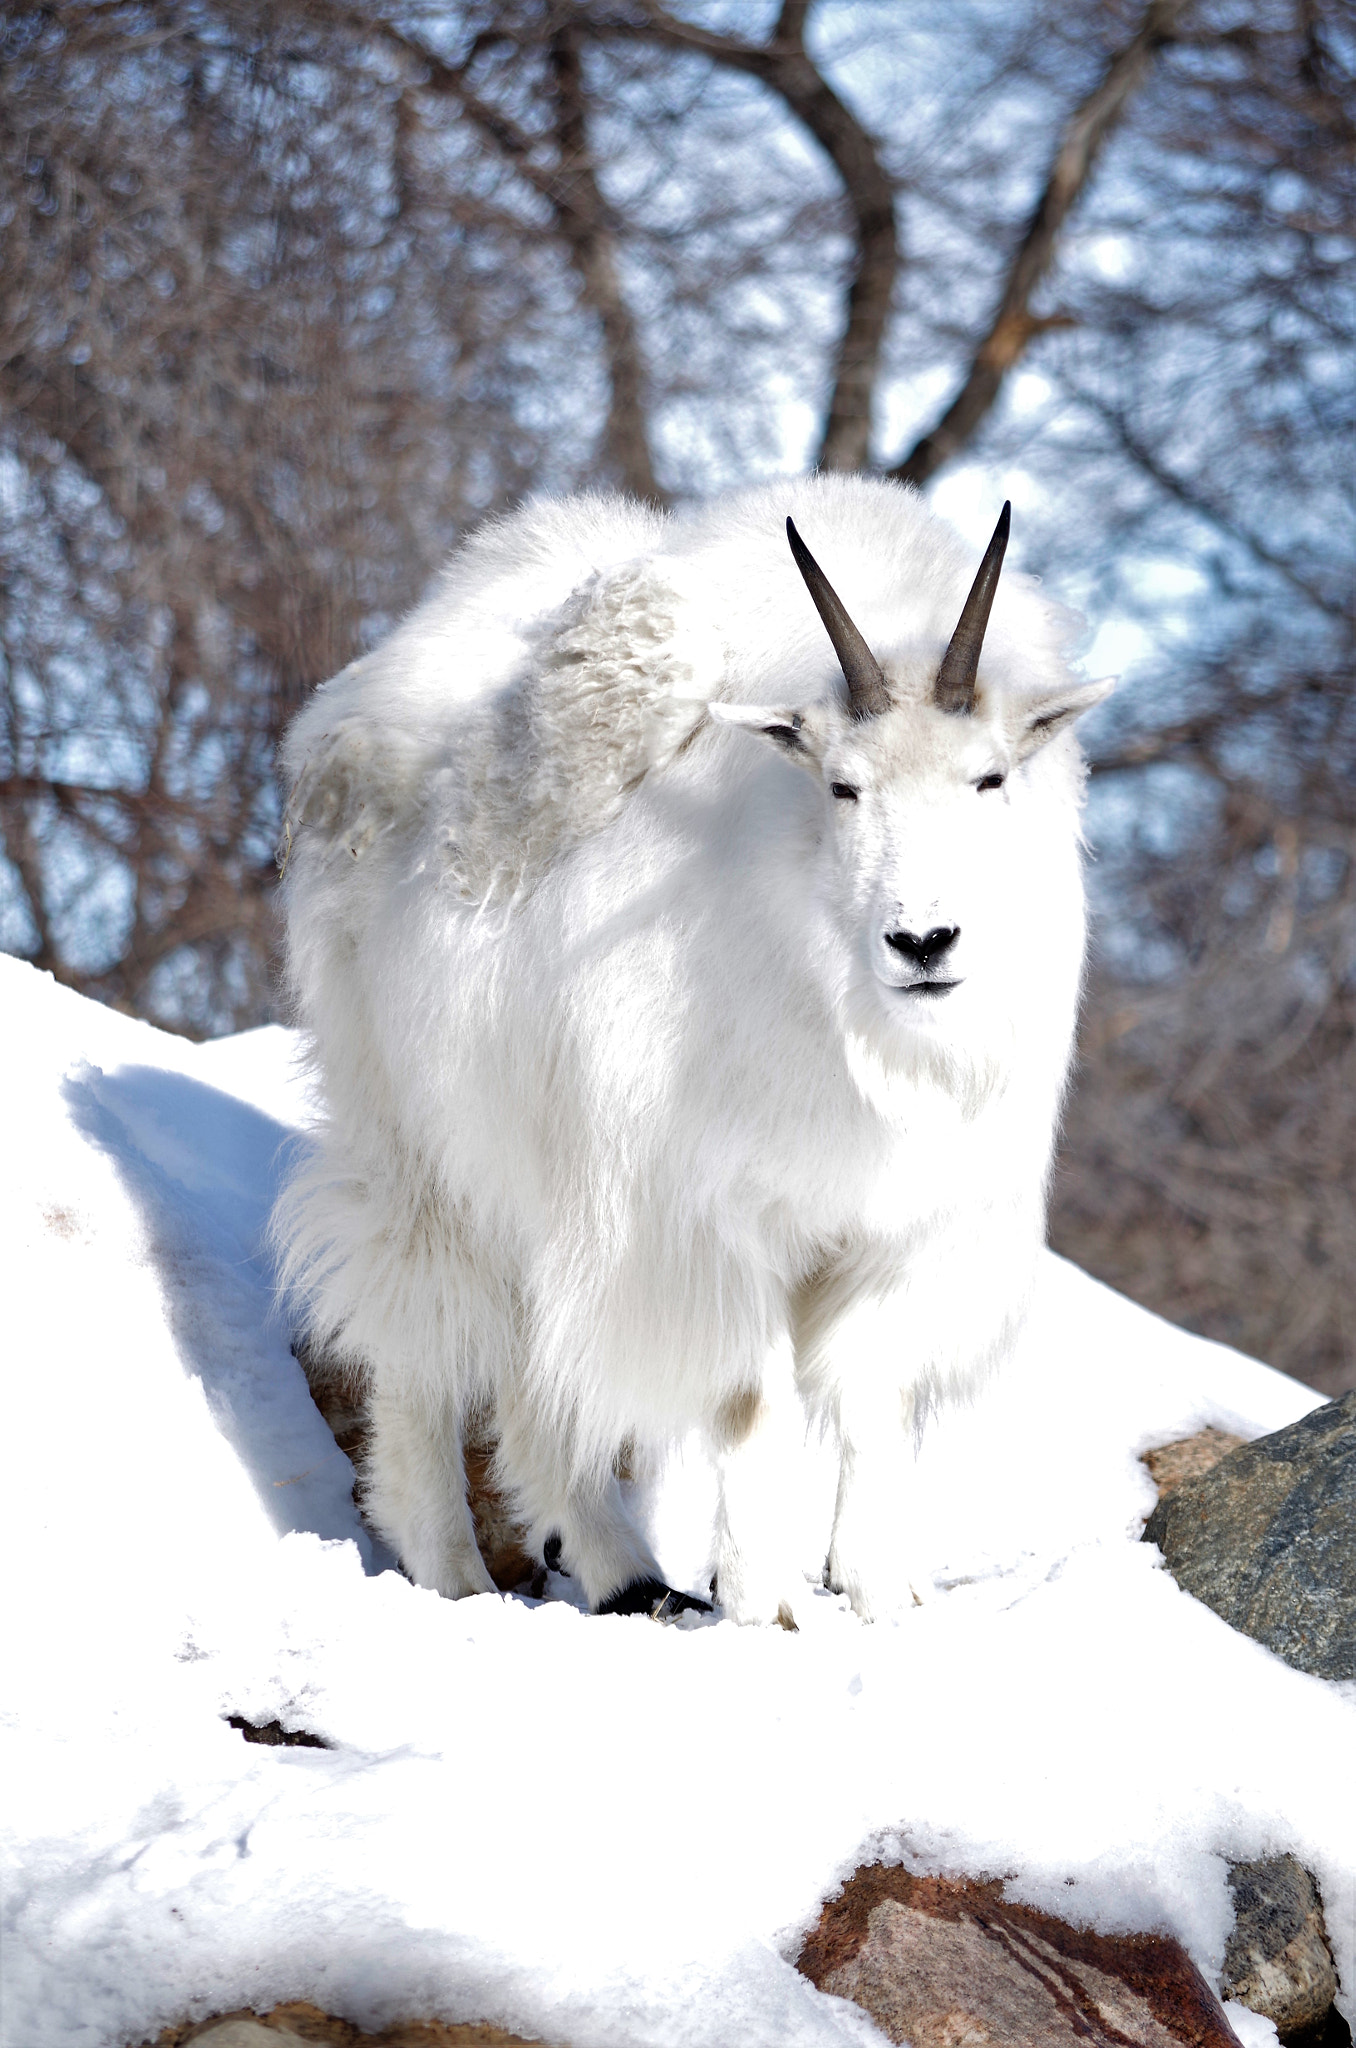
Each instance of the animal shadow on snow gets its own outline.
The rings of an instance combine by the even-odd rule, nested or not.
[[[325,1539],[354,1539],[369,1574],[389,1568],[396,1562],[362,1525],[352,1499],[353,1471],[313,1402],[275,1302],[273,1266],[266,1239],[267,1221],[290,1147],[305,1141],[257,1108],[188,1075],[133,1065],[108,1073],[89,1065],[69,1076],[63,1087],[73,1123],[113,1164],[143,1224],[147,1251],[160,1279],[172,1336],[185,1370],[200,1379],[214,1421],[242,1464],[277,1533],[309,1531]]]

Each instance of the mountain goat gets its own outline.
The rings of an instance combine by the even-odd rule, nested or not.
[[[559,1548],[596,1611],[654,1611],[669,1594],[614,1475],[625,1446],[658,1447],[700,1425],[719,1462],[714,1585],[727,1616],[793,1626],[807,1586],[759,1501],[773,1414],[788,1388],[835,1433],[842,1462],[826,1577],[866,1619],[908,1596],[910,1569],[889,1525],[908,1436],[934,1401],[967,1390],[1000,1358],[1024,1312],[1044,1231],[1044,1188],[1075,1018],[1085,937],[1079,829],[1083,771],[1072,722],[1111,686],[1078,682],[1065,663],[1070,621],[1021,577],[999,583],[1008,508],[981,566],[914,494],[882,482],[826,475],[759,489],[670,517],[610,495],[536,503],[480,532],[394,636],[320,689],[289,731],[286,900],[289,971],[327,1105],[314,1150],[279,1205],[283,1270],[312,1330],[365,1376],[372,1428],[367,1507],[415,1581],[452,1597],[490,1589],[463,1490],[462,1427],[470,1414],[492,1417],[499,1473],[539,1554]]]

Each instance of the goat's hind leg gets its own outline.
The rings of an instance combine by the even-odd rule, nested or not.
[[[453,1389],[440,1394],[408,1386],[393,1375],[377,1372],[369,1403],[372,1434],[365,1470],[364,1506],[367,1515],[396,1552],[412,1581],[452,1599],[497,1590],[480,1554],[467,1498],[460,1410]]]
[[[521,1392],[501,1400],[498,1415],[500,1438],[496,1458],[496,1475],[527,1526],[529,1548],[537,1555],[552,1554],[579,1580],[591,1609],[598,1614],[645,1614],[666,1618],[686,1608],[709,1612],[707,1603],[667,1586],[649,1547],[627,1511],[619,1483],[609,1466],[598,1474],[581,1475],[574,1467],[569,1442],[542,1424]]]

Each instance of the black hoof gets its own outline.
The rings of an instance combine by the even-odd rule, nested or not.
[[[595,1611],[600,1615],[646,1615],[656,1620],[667,1621],[683,1611],[712,1612],[710,1604],[696,1596],[676,1591],[653,1577],[635,1581],[608,1597]]]
[[[543,1547],[543,1560],[547,1569],[554,1572],[560,1572],[562,1548],[562,1538],[557,1532],[547,1537]]]

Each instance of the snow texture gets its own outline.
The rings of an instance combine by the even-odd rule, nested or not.
[[[865,1627],[826,1591],[809,1600],[801,1632],[585,1616],[557,1577],[545,1603],[488,1595],[452,1604],[408,1584],[364,1535],[351,1501],[351,1471],[312,1404],[273,1308],[262,1234],[284,1147],[308,1117],[289,1034],[274,1028],[198,1048],[86,1002],[21,963],[0,958],[0,1029],[9,1088],[2,1187],[7,1380],[4,2027],[6,2048],[117,2048],[211,2011],[305,1997],[371,2028],[400,2017],[482,2018],[574,2048],[879,2041],[867,2017],[798,1977],[793,1958],[824,1897],[861,1862],[883,1854],[920,1871],[1007,1875],[1012,1895],[1106,1930],[1167,1929],[1216,1982],[1231,1918],[1225,1861],[1293,1850],[1320,1880],[1349,2018],[1356,2015],[1356,1692],[1294,1671],[1180,1592],[1138,1533],[1155,1497],[1138,1452],[1207,1424],[1255,1436],[1308,1412],[1317,1396],[1279,1373],[1169,1327],[1049,1256],[1019,1354],[982,1398],[932,1424],[917,1459],[917,1525],[937,1596],[901,1618]],[[639,1500],[671,1580],[694,1585],[705,1563],[711,1477],[689,1452]],[[832,1476],[816,1446],[798,1446],[807,1570],[823,1540]],[[308,1728],[334,1747],[270,1749],[244,1743],[226,1715]],[[1239,2016],[1249,2044],[1272,2038],[1267,2023]]]

